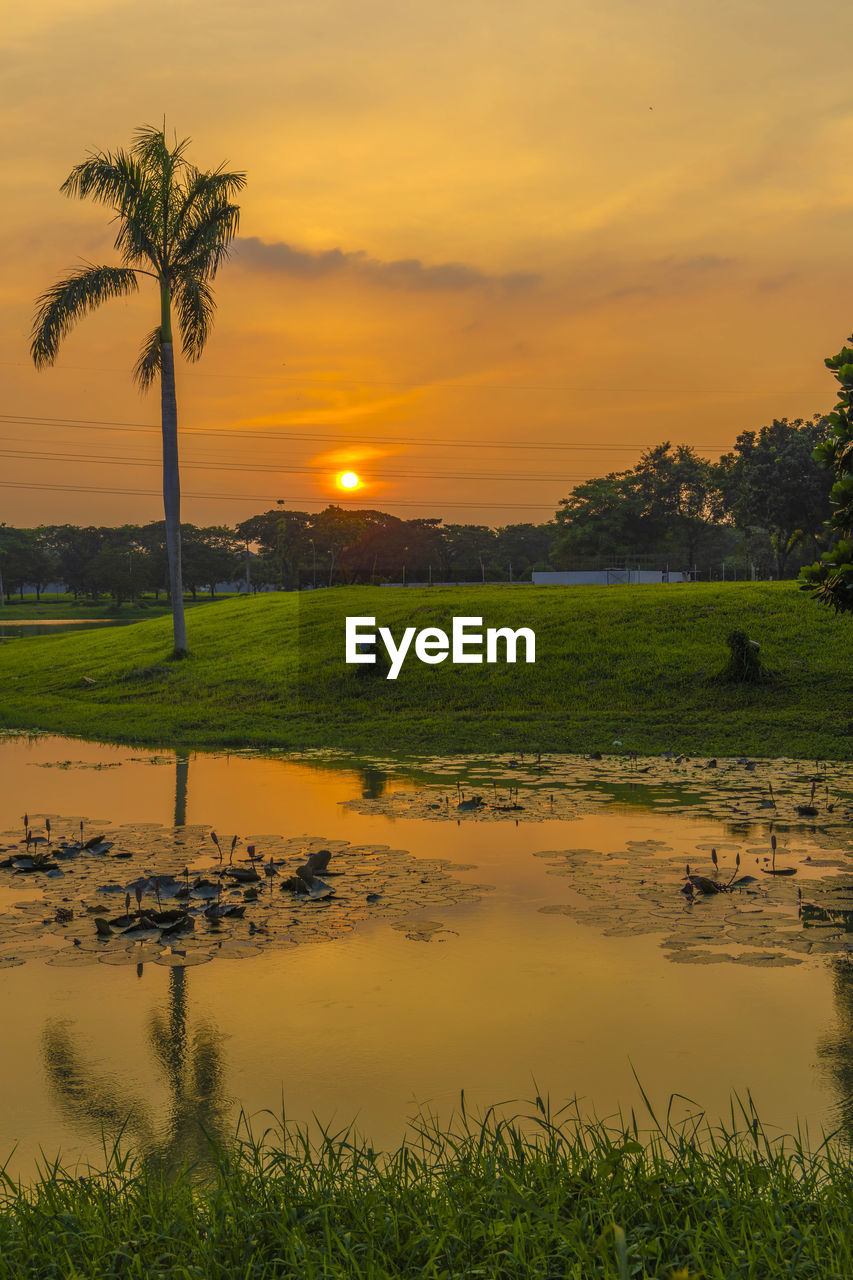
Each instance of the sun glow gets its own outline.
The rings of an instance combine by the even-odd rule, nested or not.
[[[347,471],[338,476],[338,483],[343,488],[352,490],[360,486],[360,480],[357,474],[351,471]]]

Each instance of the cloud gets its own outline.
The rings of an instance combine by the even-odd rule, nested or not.
[[[773,276],[759,278],[756,282],[756,290],[760,292],[773,292],[784,289],[801,278],[801,273],[790,271]]]
[[[728,268],[734,265],[735,259],[711,253],[705,253],[683,258],[668,257],[659,260],[657,265],[680,273],[704,273]]]
[[[273,414],[262,414],[240,419],[239,425],[258,429],[279,428],[286,426],[307,428],[328,425],[339,427],[351,423],[357,423],[364,419],[378,420],[411,405],[429,388],[425,383],[396,395],[363,399],[348,404],[333,387],[315,386],[310,398],[317,400],[324,398],[332,403],[314,407],[280,411]]]
[[[399,454],[403,451],[399,448],[379,448],[362,445],[349,445],[317,454],[311,460],[313,465],[335,468],[350,465],[376,463]]]
[[[586,275],[579,278],[580,287],[575,290],[578,297],[588,296],[592,305],[616,303],[635,298],[659,298],[705,288],[722,274],[730,271],[739,265],[737,259],[709,252],[683,256],[672,255],[644,262],[622,263],[597,260],[591,269],[587,264]],[[583,283],[589,286],[589,294],[584,294]],[[616,278],[621,275],[623,282],[616,282]]]
[[[630,285],[615,289],[605,294],[603,298],[604,302],[614,301],[618,301],[624,298],[655,294],[656,290],[651,285]]]
[[[495,289],[507,293],[515,293],[535,287],[541,277],[533,273],[490,274],[466,263],[451,262],[429,265],[416,258],[385,261],[368,256],[364,251],[345,251],[339,248],[315,252],[298,249],[285,242],[266,243],[255,236],[238,240],[238,253],[241,260],[254,269],[310,279],[346,273],[355,274],[375,284],[394,289],[409,291],[467,291],[475,289]]]

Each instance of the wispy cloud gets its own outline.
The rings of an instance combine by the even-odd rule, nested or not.
[[[262,429],[290,426],[343,426],[368,420],[380,419],[411,404],[419,398],[425,388],[417,387],[400,394],[382,397],[370,396],[350,403],[332,388],[325,389],[319,386],[313,389],[310,399],[315,402],[310,407],[243,418],[239,420],[239,425]],[[327,404],[318,403],[324,394],[333,403]]]
[[[660,259],[656,265],[662,268],[680,273],[705,273],[731,268],[735,263],[735,259],[713,253],[701,253],[686,257],[668,257]]]
[[[496,289],[507,294],[535,288],[541,278],[534,273],[489,274],[470,264],[459,262],[428,264],[417,258],[386,261],[372,257],[363,251],[348,251],[338,248],[315,252],[299,249],[285,242],[267,243],[256,237],[244,237],[238,241],[238,255],[243,262],[254,269],[310,279],[346,273],[357,275],[375,284],[394,289],[412,291],[465,291],[477,289]]]
[[[386,458],[396,456],[404,451],[399,447],[393,448],[379,448],[363,445],[347,445],[347,446],[323,452],[318,454],[312,458],[312,464],[319,466],[340,467],[350,465],[376,463]]]

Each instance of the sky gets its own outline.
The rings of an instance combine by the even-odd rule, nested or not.
[[[107,211],[58,192],[71,167],[92,150],[127,147],[137,126],[163,122],[191,141],[190,158],[205,170],[223,163],[247,174],[235,251],[216,279],[217,324],[200,363],[177,367],[184,518],[199,524],[233,523],[276,503],[313,512],[333,501],[466,523],[542,522],[583,478],[632,467],[644,450],[668,438],[714,458],[775,417],[803,418],[832,407],[835,384],[823,364],[853,330],[853,83],[849,70],[853,9],[827,0],[512,0],[283,0],[250,2],[46,0],[5,15],[0,56],[6,196],[0,209],[0,378],[0,523],[137,523],[161,517],[158,395],[141,396],[129,377],[139,344],[159,316],[153,287],[84,319],[65,342],[55,368],[36,373],[28,356],[35,297],[79,261],[117,262]],[[362,488],[345,497],[335,478],[346,469],[362,476]]]

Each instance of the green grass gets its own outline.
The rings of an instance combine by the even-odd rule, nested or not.
[[[109,598],[89,599],[79,598],[75,601],[74,596],[49,594],[37,602],[34,595],[25,595],[23,602],[19,597],[13,597],[0,608],[0,624],[12,625],[19,620],[52,619],[90,619],[94,618],[147,619],[171,614],[171,607],[167,599],[149,597],[133,602],[125,602],[118,606]],[[202,604],[217,603],[221,597],[211,603],[209,597],[199,596],[197,601],[185,599],[185,607],[189,609]]]
[[[588,1280],[592,1277],[730,1280],[793,1277],[833,1280],[853,1274],[853,1181],[849,1154],[827,1144],[814,1154],[797,1141],[771,1142],[747,1108],[737,1129],[664,1124],[648,1136],[631,1124],[616,1126],[550,1116],[540,1100],[536,1114],[523,1120],[472,1122],[463,1115],[447,1129],[423,1121],[401,1149],[383,1156],[349,1133],[310,1138],[283,1125],[261,1142],[249,1138],[218,1154],[214,1169],[203,1181],[114,1155],[100,1176],[51,1168],[27,1190],[9,1183],[0,1204],[0,1279],[73,1280],[92,1277],[199,1280],[421,1277],[425,1280],[478,1277],[526,1280]]]
[[[529,588],[339,589],[230,599],[189,613],[190,656],[185,662],[170,662],[170,619],[166,617],[122,628],[14,641],[0,647],[0,726],[7,729],[45,730],[120,741],[191,746],[324,747],[350,752],[547,751],[609,751],[614,738],[644,754],[670,749],[695,754],[848,758],[853,746],[853,618],[837,618],[802,595],[792,583],[562,589]],[[426,666],[411,657],[396,682],[359,676],[344,664],[344,619],[347,614],[373,615],[398,636],[404,626],[449,625],[453,615],[483,616],[485,625],[533,626],[538,639],[535,666]],[[713,682],[729,657],[725,636],[738,627],[758,642],[775,679],[767,685],[739,686]]]

